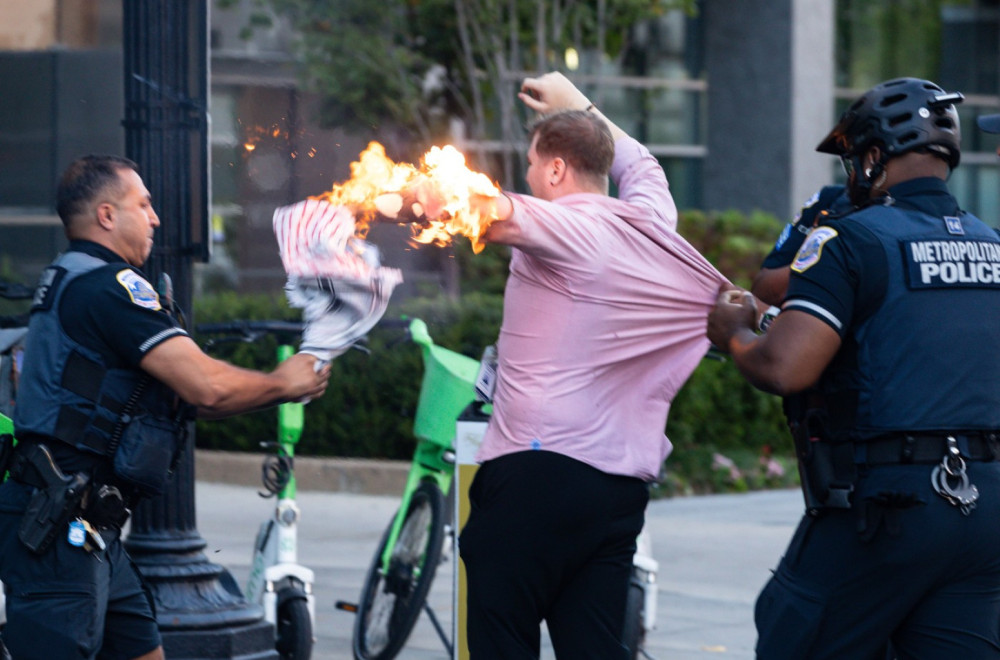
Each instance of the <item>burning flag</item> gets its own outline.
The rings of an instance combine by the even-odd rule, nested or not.
[[[345,351],[368,332],[384,314],[393,290],[403,280],[399,269],[382,267],[377,247],[356,236],[354,216],[347,208],[334,206],[323,200],[311,199],[275,210],[273,224],[283,265],[289,277],[285,289],[290,306],[303,309],[304,328],[301,350],[324,360],[329,360]]]
[[[462,153],[452,146],[433,147],[423,156],[419,167],[404,163],[396,163],[387,157],[381,144],[373,141],[351,166],[352,177],[317,198],[355,210],[359,236],[365,236],[369,223],[379,214],[395,221],[413,221],[413,240],[419,243],[448,244],[456,234],[468,237],[477,253],[484,248],[480,238],[487,227],[496,217],[493,205],[477,203],[477,198],[496,198],[501,194],[499,189],[486,175],[469,169]]]
[[[469,237],[476,253],[484,248],[480,238],[496,216],[495,206],[488,201],[501,195],[499,188],[484,175],[466,168],[464,156],[452,146],[434,147],[423,156],[419,167],[389,160],[382,145],[373,141],[351,166],[351,178],[326,193],[274,211],[273,224],[284,269],[289,276],[286,292],[290,305],[302,309],[306,326],[301,349],[326,361],[340,354],[369,331],[384,313],[392,291],[402,280],[400,270],[381,266],[377,247],[364,240],[370,223],[379,216],[412,224],[414,242],[446,245],[456,234]]]

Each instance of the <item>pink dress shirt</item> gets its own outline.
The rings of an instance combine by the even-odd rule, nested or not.
[[[571,194],[550,202],[528,196],[511,195],[514,209],[509,220],[491,226],[490,241],[513,246],[498,347],[498,380],[494,396],[494,412],[477,457],[478,462],[529,449],[561,453],[608,473],[654,480],[672,447],[664,432],[671,401],[707,351],[706,319],[725,278],[676,232],[677,214],[663,170],[647,149],[629,137],[617,140],[611,178],[618,183],[620,199],[592,193]]]

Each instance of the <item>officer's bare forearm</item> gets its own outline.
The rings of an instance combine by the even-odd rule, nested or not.
[[[780,366],[772,353],[768,349],[766,338],[759,336],[747,327],[739,330],[730,337],[727,347],[738,369],[751,385],[763,391],[784,396],[791,393],[790,386],[783,378],[785,374],[780,370]]]
[[[315,371],[315,357],[302,354],[294,355],[269,373],[241,368],[206,355],[188,337],[176,337],[168,340],[153,349],[140,363],[140,367],[168,386],[184,400],[197,408],[202,415],[211,418],[218,418],[265,408],[286,401],[320,396],[325,389],[329,374],[329,367]]]
[[[783,311],[774,321],[766,334],[758,335],[749,328],[743,327],[731,332],[725,344],[742,374],[758,389],[783,396],[801,391],[815,384],[840,347],[841,341],[839,336],[829,325],[813,316],[799,311]]]
[[[187,396],[180,396],[197,408],[199,417],[206,419],[219,419],[234,415],[262,410],[290,400],[280,382],[272,379],[270,374],[239,369],[226,364],[234,370],[223,373],[203,387],[187,392]]]

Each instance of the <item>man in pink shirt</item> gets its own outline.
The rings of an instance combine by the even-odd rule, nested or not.
[[[671,400],[707,351],[706,318],[724,278],[676,232],[677,214],[663,170],[651,153],[608,120],[560,73],[525,79],[519,98],[543,117],[532,128],[526,179],[533,196],[509,194],[496,199],[498,220],[489,226],[483,239],[513,247],[498,349],[499,363],[493,415],[477,458],[483,464],[470,488],[471,514],[459,541],[468,576],[468,638],[471,655],[475,660],[538,658],[541,621],[546,620],[557,657],[577,660],[627,658],[622,638],[630,566],[648,498],[647,484],[658,476],[671,445],[664,432]],[[608,196],[609,175],[619,187],[619,200]]]

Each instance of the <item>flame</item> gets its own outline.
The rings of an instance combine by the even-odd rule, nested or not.
[[[413,208],[417,217],[424,216],[424,222],[412,225],[414,242],[446,245],[458,234],[471,239],[474,252],[479,253],[484,246],[480,239],[490,223],[496,219],[495,204],[473,204],[473,197],[497,198],[501,190],[485,175],[468,168],[463,154],[451,145],[431,148],[421,159],[419,168],[407,163],[396,163],[387,157],[383,145],[372,141],[351,166],[351,178],[313,199],[323,199],[335,205],[347,206],[355,212],[358,237],[365,237],[370,222],[376,215],[376,198],[393,192],[408,199],[416,198],[419,202]]]
[[[238,120],[245,132],[244,140],[242,145],[244,149],[248,154],[256,150],[259,145],[266,139],[269,143],[280,140],[287,142],[291,139],[291,135],[288,130],[277,123],[273,123],[268,126],[255,125],[243,126],[242,120]]]

